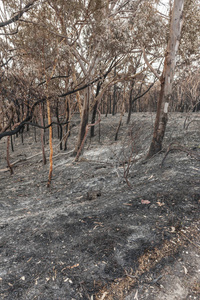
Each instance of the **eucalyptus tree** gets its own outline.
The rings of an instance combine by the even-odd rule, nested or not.
[[[177,110],[187,112],[193,112],[199,110],[200,110],[200,70],[198,67],[197,70],[191,69],[193,70],[188,70],[188,72],[181,75],[175,82],[174,91],[174,95],[178,100],[176,104],[176,106]]]
[[[132,13],[133,6],[132,4],[130,12],[126,11],[127,6],[129,9],[131,1],[100,1],[92,0],[90,1],[71,1],[70,3],[65,1],[56,1],[48,2],[54,11],[55,17],[60,23],[59,27],[62,31],[59,33],[64,37],[64,43],[68,48],[68,50],[72,64],[76,66],[74,72],[76,75],[74,79],[78,77],[80,82],[86,87],[81,105],[79,105],[81,113],[81,122],[77,144],[75,150],[75,154],[79,149],[83,140],[89,119],[89,112],[91,107],[94,107],[92,122],[99,102],[103,94],[100,90],[104,91],[108,86],[119,80],[119,73],[108,77],[108,75],[116,64],[122,63],[122,60],[131,52],[134,47],[130,41],[131,37],[127,25],[128,14]],[[135,8],[142,1],[135,1]],[[62,95],[66,96],[67,92]],[[79,77],[77,75],[79,71]]]
[[[70,102],[68,96],[74,94],[79,108],[81,119],[79,133],[75,150],[75,154],[79,151],[86,133],[86,128],[89,122],[90,111],[92,111],[92,123],[95,123],[95,115],[104,92],[113,85],[127,80],[126,89],[130,86],[129,110],[130,113],[133,89],[141,84],[141,93],[148,92],[148,88],[153,84],[155,76],[159,78],[161,83],[160,99],[158,104],[154,135],[149,156],[160,150],[165,130],[163,126],[168,118],[161,117],[161,108],[166,115],[166,105],[164,110],[164,92],[167,99],[170,97],[166,90],[170,91],[175,67],[174,59],[180,39],[180,25],[176,34],[176,40],[172,42],[175,20],[175,6],[184,2],[175,0],[172,17],[166,16],[159,11],[158,0],[111,1],[105,0],[88,0],[70,1],[60,0],[10,1],[5,1],[5,7],[9,15],[19,9],[11,18],[7,18],[8,24],[17,24],[17,27],[10,28],[18,34],[5,36],[12,49],[12,54],[17,55],[12,65],[16,73],[25,78],[28,77],[28,90],[36,91],[35,95],[41,94],[46,100],[50,125],[51,121],[51,115],[54,99],[63,107],[65,102],[70,108]],[[181,41],[180,53],[185,60],[190,59],[190,54],[196,55],[185,50],[189,42],[196,50],[199,38],[195,34],[195,25],[197,21],[191,13],[190,2],[196,4],[197,0],[186,0],[186,7],[185,14],[192,18],[193,22],[191,27],[186,22],[183,28],[184,41]],[[159,66],[163,61],[165,57],[162,75],[158,72]],[[176,15],[180,22],[182,14]],[[148,87],[142,91],[142,84]],[[168,25],[171,19],[171,30]],[[170,75],[170,86],[167,80]],[[50,140],[52,134],[50,126]],[[148,75],[150,70],[153,75]],[[188,36],[188,32],[194,33]]]
[[[13,68],[13,61],[16,57],[14,50],[13,45],[9,38],[18,33],[19,25],[19,21],[24,14],[26,14],[37,5],[39,4],[39,0],[21,1],[9,1],[5,0],[1,1],[0,14],[0,42],[1,46],[0,51],[0,60],[1,92],[2,90],[1,97],[1,115],[0,132],[5,132],[9,128],[14,117],[15,111],[15,107],[11,102],[9,98],[9,93],[10,85],[8,81],[11,75],[9,71],[12,65]],[[6,111],[11,110],[10,117],[6,125],[2,125],[7,114],[2,111],[6,108]],[[6,100],[9,103],[5,104]],[[7,106],[7,108],[4,107]]]
[[[149,63],[144,48],[143,50],[144,58],[146,63],[155,75],[159,78],[161,86],[160,91],[155,122],[154,127],[154,131],[152,140],[147,157],[147,159],[151,157],[162,149],[162,144],[165,132],[168,119],[168,107],[172,97],[172,89],[174,77],[177,58],[179,46],[181,40],[181,36],[182,28],[184,21],[186,24],[183,32],[184,41],[183,39],[182,46],[183,52],[190,53],[190,51],[199,51],[199,37],[196,36],[196,32],[194,29],[198,18],[192,16],[192,9],[194,7],[199,16],[199,4],[196,0],[192,1],[188,0],[185,1],[185,8],[183,0],[174,0],[169,22],[169,29],[167,47],[166,47],[164,64],[162,73],[161,77]],[[192,47],[195,43],[197,41],[197,47]],[[190,18],[187,19],[185,18],[190,15]],[[190,46],[189,40],[192,42]],[[190,37],[187,37],[189,33]]]
[[[30,10],[36,5],[39,3],[39,0],[22,1],[4,0],[1,4],[1,17],[0,28],[5,27],[11,24],[18,22],[23,15]],[[6,33],[8,34],[12,34],[12,30],[10,33]]]

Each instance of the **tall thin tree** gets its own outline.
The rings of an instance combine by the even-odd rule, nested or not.
[[[157,106],[157,110],[155,122],[154,127],[153,138],[147,155],[147,159],[151,157],[162,149],[162,144],[165,132],[168,119],[168,110],[169,102],[171,98],[172,94],[172,87],[176,62],[176,56],[179,46],[181,36],[181,32],[183,23],[183,16],[184,0],[174,0],[173,6],[170,26],[169,39],[167,47],[165,54],[165,58],[163,71],[160,77],[148,62],[145,52],[143,52],[145,61],[150,68],[157,77],[159,77],[161,85],[158,103]]]

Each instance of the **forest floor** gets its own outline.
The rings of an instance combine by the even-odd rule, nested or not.
[[[88,138],[79,162],[75,162],[71,154],[75,145],[78,128],[77,115],[72,120],[73,125],[67,151],[59,150],[55,127],[54,141],[53,177],[51,187],[47,189],[48,165],[43,166],[41,153],[40,132],[37,128],[37,143],[34,139],[34,128],[25,134],[23,144],[20,137],[14,139],[14,152],[10,153],[10,162],[20,161],[13,166],[14,174],[11,176],[6,168],[6,138],[0,140],[0,299],[47,300],[99,299],[128,300],[163,300],[200,299],[200,220],[199,216],[200,196],[200,113],[193,113],[187,120],[185,114],[177,113],[170,114],[162,151],[150,159],[145,160],[152,136],[154,113],[133,113],[131,125],[126,126],[126,114],[119,132],[118,141],[113,140],[119,120],[119,115],[102,117],[100,128],[101,135],[99,141],[99,126],[96,130],[96,135],[92,140]],[[175,149],[170,151],[163,162],[169,146]]]

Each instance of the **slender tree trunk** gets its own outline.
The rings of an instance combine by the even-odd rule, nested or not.
[[[154,126],[153,138],[151,143],[149,151],[147,157],[148,158],[152,157],[155,154],[159,152],[162,148],[162,142],[164,135],[164,131],[161,136],[159,129],[161,113],[161,108],[164,96],[164,79],[161,83],[161,87],[160,91],[159,96],[157,107],[156,116]],[[166,122],[165,127],[167,123],[167,118],[166,120]]]
[[[41,136],[42,152],[43,160],[43,164],[46,165],[46,158],[44,144],[44,129],[41,128]],[[42,107],[41,102],[39,106],[40,110],[40,114],[41,126],[44,127],[43,116],[42,111]]]
[[[129,99],[128,111],[127,124],[129,124],[131,116],[132,110],[132,97],[133,89],[135,81],[133,80],[131,84],[131,89]]]
[[[70,135],[70,128],[71,112],[70,102],[70,98],[71,97],[67,96],[65,101],[66,109],[66,123],[67,121],[66,128],[66,134],[64,140],[64,149],[66,152],[67,148],[67,140]]]
[[[78,92],[76,92],[76,97],[78,104],[79,112],[81,117],[82,110],[82,107],[81,102],[80,93]],[[75,68],[73,64],[72,65],[72,72],[73,70],[72,77],[75,85],[77,86],[77,80]]]
[[[45,128],[45,105],[43,102],[42,107],[42,111],[43,125]],[[46,130],[44,128],[44,137],[43,135],[44,145],[46,141],[45,137],[45,134]]]
[[[120,128],[122,124],[122,119],[124,115],[125,111],[125,107],[126,91],[126,81],[124,84],[124,89],[122,97],[121,111],[119,124],[118,125],[115,136],[115,141],[117,141],[118,137],[118,135]]]
[[[120,119],[116,132],[115,137],[115,141],[117,141],[118,137],[118,135],[120,128],[122,124],[122,119],[124,115],[125,110],[125,106],[124,103],[125,99],[123,98],[122,106],[121,110]]]
[[[97,110],[98,102],[96,101],[93,108],[92,118],[91,123],[94,124],[95,122]],[[99,93],[101,87],[101,83],[99,81],[97,87],[96,92],[96,96],[94,97],[97,97]],[[91,128],[91,132],[90,134],[91,138],[94,137],[94,130],[95,126],[92,126]]]
[[[81,118],[80,130],[79,131],[78,140],[74,153],[75,156],[78,152],[79,148],[80,148],[84,137],[86,132],[86,127],[88,123],[89,115],[89,106],[90,92],[90,88],[88,87],[86,92],[85,95],[84,100],[84,104],[82,109]]]
[[[114,84],[113,100],[113,107],[112,114],[114,117],[115,113],[116,108],[115,110],[116,104],[116,84]],[[116,75],[116,66],[114,69],[114,78]]]
[[[62,144],[61,140],[62,142],[63,130],[61,123],[60,125],[59,112],[59,103],[57,98],[56,109],[56,115],[58,126],[57,124],[58,138],[60,141],[60,150],[62,150]]]
[[[10,163],[9,154],[9,148],[10,140],[10,136],[8,136],[7,139],[7,153],[6,158],[8,167],[10,170],[10,174],[13,175],[14,174],[12,166]]]
[[[52,178],[53,164],[53,152],[52,135],[52,126],[50,126],[49,129],[49,147],[50,147],[49,162],[50,162],[49,173],[47,187],[50,187]],[[48,124],[51,124],[52,120],[51,122],[51,112],[50,101],[48,97],[47,99],[47,108],[48,120]]]
[[[55,111],[56,115],[57,123],[61,123],[59,121],[59,113],[58,102],[57,100],[56,105]],[[61,126],[57,125],[57,129],[58,139],[60,138],[60,127]]]
[[[156,118],[155,120],[153,138],[147,155],[147,159],[151,157],[162,149],[162,144],[165,132],[168,119],[168,110],[169,102],[171,98],[172,94],[172,87],[175,67],[176,65],[176,55],[178,50],[181,33],[183,22],[182,15],[184,4],[184,0],[174,0],[174,6],[173,6],[171,22],[170,27],[170,33],[169,40],[165,56],[164,66],[162,75],[160,79],[161,85],[160,93],[157,108]]]
[[[96,101],[93,108],[92,117],[91,123],[93,123],[91,124],[95,123],[96,115],[97,111],[97,107],[98,103]],[[95,129],[94,125],[92,128],[91,126],[90,136],[91,138],[94,137],[94,127]]]
[[[11,149],[13,153],[14,151],[13,138],[11,135]]]
[[[105,117],[109,116],[108,115],[109,109],[109,97],[107,93],[106,95],[106,113]]]

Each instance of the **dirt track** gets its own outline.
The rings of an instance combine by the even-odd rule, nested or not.
[[[132,116],[132,126],[126,127],[125,120],[119,135],[119,141],[113,142],[119,116],[102,118],[100,143],[98,133],[92,141],[88,139],[84,153],[79,162],[75,163],[70,155],[75,143],[78,126],[73,126],[67,152],[61,151],[55,146],[53,178],[51,189],[47,189],[48,165],[43,167],[40,153],[28,160],[27,158],[40,152],[40,137],[36,144],[33,140],[33,132],[26,135],[23,146],[19,138],[15,140],[15,152],[11,154],[11,162],[21,159],[27,159],[15,165],[13,176],[1,170],[6,168],[6,148],[5,139],[0,141],[1,155],[0,165],[0,209],[1,213],[0,226],[0,299],[39,299],[43,300],[74,299],[149,299],[200,299],[200,246],[199,242],[200,166],[199,156],[200,152],[200,115],[196,113],[192,115],[193,122],[189,124],[188,130],[182,128],[186,117],[182,114],[171,114],[164,144],[164,151],[147,161],[144,159],[152,136],[153,115],[149,113],[137,113]],[[173,141],[185,147],[169,152],[161,169],[161,164],[168,146]],[[123,175],[132,156],[130,171],[126,182]],[[54,145],[58,145],[58,140],[54,139]]]

